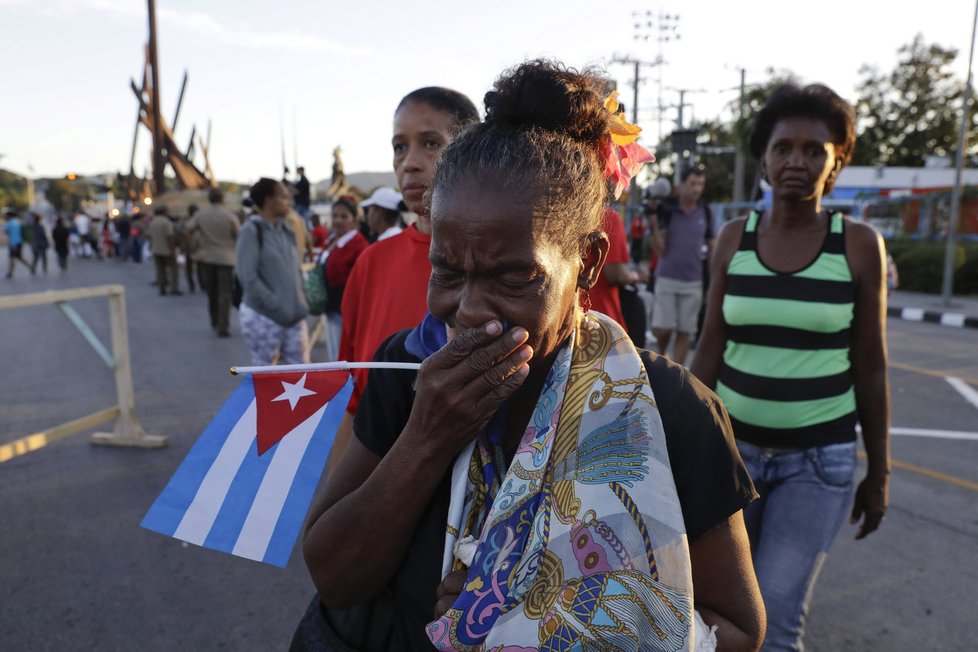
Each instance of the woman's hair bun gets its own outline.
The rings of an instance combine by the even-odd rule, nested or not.
[[[579,142],[597,145],[607,133],[610,115],[603,105],[603,96],[606,90],[606,82],[588,71],[578,72],[550,60],[534,60],[522,64],[504,73],[485,96],[486,123],[508,128],[519,129],[535,128],[563,134]]]

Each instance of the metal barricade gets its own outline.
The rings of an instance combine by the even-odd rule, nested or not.
[[[135,413],[124,289],[123,285],[106,285],[93,287],[25,294],[0,298],[0,310],[50,304],[58,307],[114,374],[117,398],[115,405],[0,446],[0,463],[33,451],[77,433],[114,420],[115,424],[112,432],[95,432],[92,437],[92,444],[102,445],[156,448],[167,446],[167,437],[146,434]],[[109,302],[111,353],[68,302],[107,295]]]

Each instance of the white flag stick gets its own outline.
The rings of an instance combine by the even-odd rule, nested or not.
[[[318,371],[331,371],[355,369],[386,369],[419,370],[421,363],[370,362],[355,362],[338,361],[334,362],[305,364],[263,366],[234,366],[230,368],[231,375],[270,373],[288,373]]]

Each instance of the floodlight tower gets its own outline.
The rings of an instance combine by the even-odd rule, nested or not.
[[[666,13],[660,8],[657,12],[648,9],[643,12],[633,12],[634,24],[634,40],[646,42],[653,40],[657,43],[657,50],[656,63],[659,67],[658,76],[657,138],[660,143],[663,137],[662,128],[662,116],[665,109],[663,101],[663,66],[666,62],[664,58],[664,49],[666,43],[680,40],[679,25],[680,18],[679,14]]]

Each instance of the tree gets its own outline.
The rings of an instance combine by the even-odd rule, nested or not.
[[[699,133],[697,140],[699,149],[698,162],[706,171],[706,186],[703,197],[706,202],[731,201],[733,194],[735,155],[733,150],[739,147],[745,154],[745,181],[747,185],[746,198],[753,198],[759,180],[757,176],[758,163],[749,153],[749,138],[755,117],[775,89],[787,83],[797,83],[797,78],[791,71],[770,69],[768,71],[769,78],[763,82],[746,86],[743,100],[743,111],[739,106],[741,101],[739,97],[731,102],[728,108],[734,119],[727,122],[717,120],[703,122],[696,126]]]
[[[59,211],[68,212],[81,210],[82,202],[92,198],[92,188],[86,183],[80,180],[55,179],[50,181],[45,191],[46,199]]]
[[[861,81],[858,87],[859,97],[856,103],[858,138],[853,164],[921,167],[928,155],[953,156],[957,147],[964,83],[953,75],[951,68],[958,50],[925,43],[922,35],[918,34],[911,43],[900,47],[898,64],[890,73],[884,74],[875,66],[864,66],[860,69]],[[969,141],[972,145],[966,154],[978,152],[978,112],[972,112],[969,127]]]
[[[6,170],[0,170],[0,208],[14,210],[25,210],[28,206],[27,179]]]

